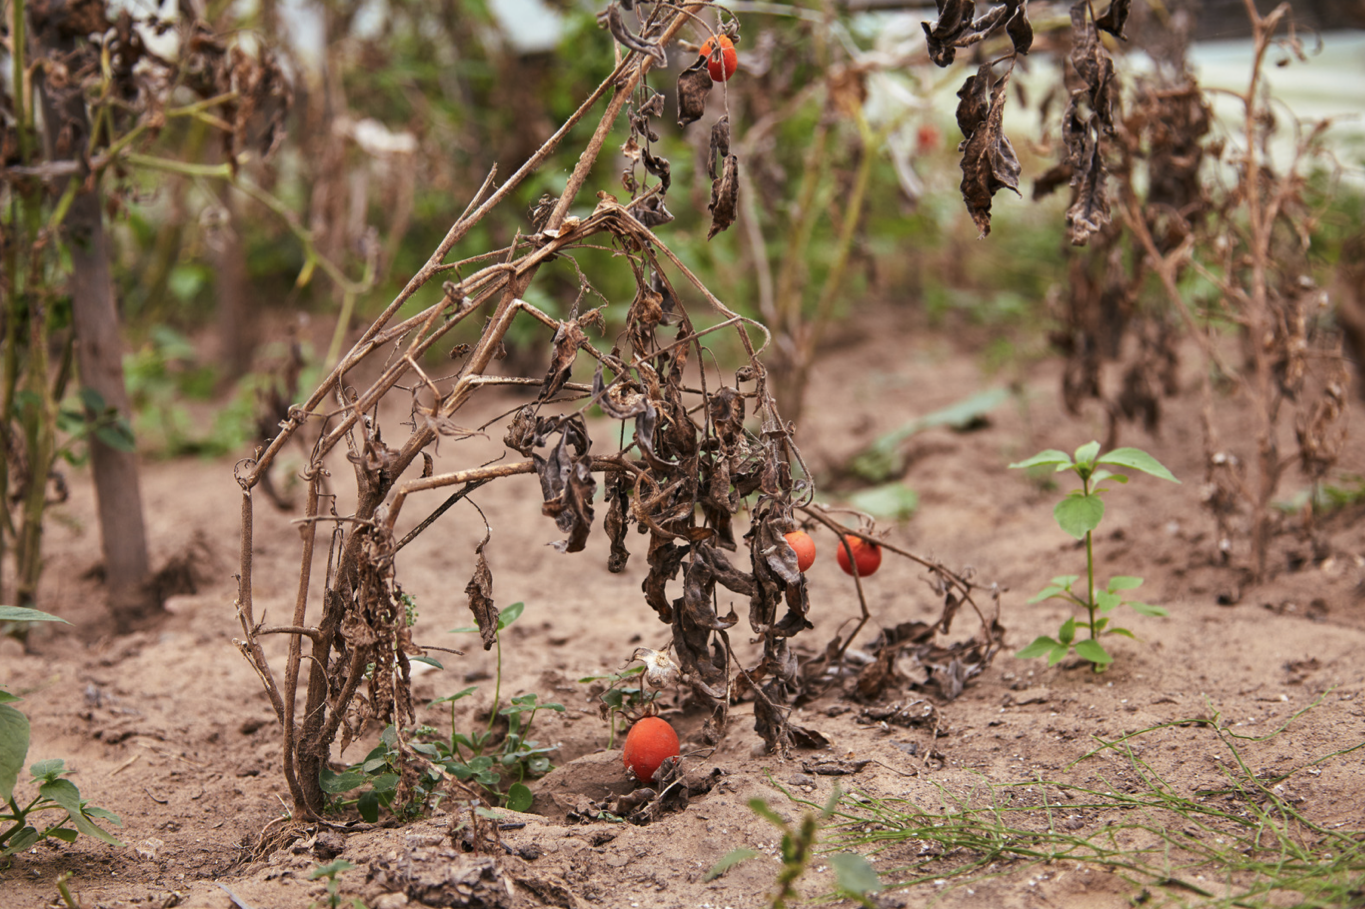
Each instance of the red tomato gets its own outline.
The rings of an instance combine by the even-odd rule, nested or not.
[[[810,568],[816,558],[816,548],[813,540],[808,533],[802,530],[795,530],[784,535],[787,542],[795,552],[797,557],[798,569],[803,572]]]
[[[708,71],[713,82],[719,82],[728,81],[738,69],[737,53],[730,38],[724,34],[715,39],[708,39],[700,49],[700,55],[707,58]],[[721,50],[718,56],[711,56],[716,46]]]
[[[858,537],[847,535],[843,539],[852,550],[858,576],[863,577],[869,576],[877,571],[882,561],[881,547],[874,543],[869,543]],[[836,552],[836,559],[840,567],[845,573],[853,575],[854,571],[849,559],[848,551],[841,540]]]
[[[645,717],[634,724],[626,737],[623,753],[623,764],[632,770],[639,781],[652,784],[656,771],[666,758],[679,755],[679,740],[675,731],[668,722],[658,717]]]

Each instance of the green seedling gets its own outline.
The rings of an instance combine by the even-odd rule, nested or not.
[[[12,705],[23,699],[0,688],[0,861],[49,838],[71,843],[82,833],[113,845],[122,846],[119,841],[95,822],[100,819],[121,826],[120,818],[111,812],[91,805],[81,797],[77,786],[65,777],[68,772],[62,759],[39,761],[28,769],[38,786],[38,793],[22,805],[16,795],[17,779],[27,757],[30,741],[30,725],[26,716]],[[65,621],[47,613],[24,607],[0,606],[0,622]],[[44,816],[42,827],[37,822],[40,815]]]
[[[609,737],[607,748],[613,748],[617,733],[623,728],[621,721],[630,722],[642,715],[646,707],[657,699],[661,692],[647,689],[640,679],[646,667],[638,666],[623,671],[602,675],[588,676],[577,680],[581,684],[606,683],[606,688],[597,695],[603,717],[609,721]]]
[[[1065,619],[1056,638],[1042,635],[1015,655],[1024,659],[1047,657],[1049,667],[1058,663],[1072,652],[1091,663],[1094,672],[1104,672],[1114,659],[1099,642],[1101,636],[1115,634],[1135,638],[1129,629],[1109,625],[1109,613],[1125,603],[1142,615],[1165,616],[1168,611],[1159,606],[1124,599],[1124,593],[1140,586],[1144,579],[1131,576],[1113,576],[1102,590],[1096,590],[1093,533],[1104,517],[1105,507],[1101,496],[1108,488],[1098,485],[1106,481],[1128,483],[1128,477],[1108,470],[1103,465],[1131,469],[1174,482],[1180,482],[1165,466],[1141,449],[1120,447],[1100,456],[1100,443],[1093,441],[1077,449],[1074,458],[1055,448],[1043,451],[1024,461],[1010,464],[1010,469],[1027,469],[1051,465],[1056,473],[1071,470],[1081,480],[1081,487],[1068,493],[1054,508],[1054,517],[1063,531],[1086,544],[1086,574],[1081,591],[1076,590],[1080,575],[1060,575],[1027,602],[1032,603],[1057,598],[1086,609],[1087,616],[1080,627],[1090,633],[1088,638],[1077,640],[1078,624],[1074,616]]]
[[[354,869],[353,864],[343,859],[337,859],[329,863],[317,867],[310,873],[309,880],[316,880],[326,877],[327,898],[325,902],[313,901],[310,905],[310,909],[318,909],[325,906],[329,909],[336,909],[348,903],[354,909],[367,909],[360,898],[354,898],[344,902],[339,893],[340,882],[337,876],[343,871]]]
[[[536,713],[543,709],[564,713],[563,704],[540,702],[537,694],[531,693],[513,697],[507,706],[501,703],[502,652],[501,647],[502,632],[522,615],[525,603],[517,602],[502,610],[498,618],[494,699],[487,726],[483,730],[466,734],[456,731],[455,702],[474,693],[478,686],[469,687],[451,696],[433,701],[430,706],[450,704],[450,737],[413,744],[413,749],[459,780],[475,783],[510,810],[525,811],[531,806],[532,794],[524,780],[546,774],[554,767],[547,755],[558,746],[544,746],[529,737]],[[494,728],[498,717],[505,717],[509,727],[500,742],[494,742]],[[476,627],[455,628],[451,633],[479,633]],[[511,781],[504,792],[504,778]]]

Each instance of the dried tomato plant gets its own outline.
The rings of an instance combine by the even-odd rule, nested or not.
[[[420,271],[381,313],[304,403],[293,408],[270,445],[236,468],[242,495],[241,568],[237,608],[244,636],[237,645],[260,675],[284,732],[284,771],[298,815],[317,818],[326,804],[318,779],[339,734],[344,748],[364,720],[375,718],[401,728],[414,718],[409,683],[410,658],[423,653],[405,621],[397,575],[400,550],[478,486],[507,476],[535,474],[544,495],[543,511],[565,537],[555,546],[567,554],[582,550],[595,518],[594,495],[601,476],[608,510],[602,524],[612,541],[607,569],[621,572],[628,558],[627,529],[634,523],[648,538],[645,601],[673,629],[673,650],[696,699],[723,714],[733,690],[731,655],[724,634],[740,617],[715,611],[717,586],[749,599],[749,626],[763,639],[763,661],[746,675],[762,680],[759,730],[772,749],[785,747],[789,730],[780,710],[797,671],[787,640],[809,626],[807,588],[783,534],[793,527],[792,510],[810,491],[792,477],[798,454],[769,393],[750,321],[734,313],[704,287],[652,228],[668,222],[669,164],[653,150],[663,98],[644,81],[675,37],[707,5],[653,6],[649,15],[613,3],[605,22],[626,53],[610,75],[530,160],[496,190],[493,174]],[[253,565],[254,491],[284,445],[307,430],[312,434],[298,589],[291,623],[269,626],[257,619]],[[624,330],[610,347],[589,338],[602,327],[599,312],[578,309],[558,320],[525,300],[525,292],[543,265],[606,241],[631,270],[637,287]],[[532,216],[531,232],[506,247],[453,264],[442,264],[453,247],[551,153],[572,128],[608,95],[606,108],[562,195],[545,199]],[[503,443],[523,459],[436,474],[431,452],[440,440],[468,437],[455,418],[478,391],[492,385],[538,388],[535,398],[508,419]],[[620,115],[628,110],[626,203],[604,192],[588,217],[571,217],[568,211]],[[487,375],[514,320],[538,321],[553,336],[551,364],[542,379]],[[738,160],[728,147],[727,122],[713,125],[712,234],[733,222]],[[487,322],[453,378],[432,378],[423,360],[459,324],[477,315]],[[490,569],[480,544],[467,593],[487,649],[498,632]],[[746,358],[727,383],[702,368],[705,335],[733,331]],[[355,480],[355,513],[338,516],[325,458],[343,445]],[[595,445],[583,414],[591,404],[633,428],[620,448]],[[381,407],[391,393],[410,398],[411,433],[390,446]],[[722,320],[708,330],[696,328],[670,275],[678,275]],[[467,276],[443,283],[443,294],[409,319],[396,320],[398,310],[424,286],[451,271]],[[436,489],[454,492],[406,535],[398,531],[405,510]],[[261,638],[276,633],[291,638],[281,680],[265,653]],[[700,113],[694,66],[679,83],[680,111]],[[592,385],[569,382],[580,354],[597,361]],[[737,540],[732,518],[751,495],[751,529]],[[323,583],[313,584],[322,549],[327,550]],[[295,692],[305,672],[308,686],[301,711]],[[670,598],[667,585],[681,576],[682,596]],[[319,527],[334,527],[319,546]]]

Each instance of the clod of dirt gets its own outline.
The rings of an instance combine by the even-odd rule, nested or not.
[[[622,766],[622,752],[618,750],[607,750],[584,756],[558,767],[539,781],[533,788],[534,796],[531,811],[557,823],[564,823],[569,812],[577,809],[582,802],[598,802],[627,794],[633,787],[633,783],[625,776]]]
[[[370,873],[375,882],[393,894],[402,893],[418,905],[456,909],[510,909],[514,904],[513,881],[492,857],[463,855],[450,846],[418,848],[392,864],[387,862],[371,866]]]

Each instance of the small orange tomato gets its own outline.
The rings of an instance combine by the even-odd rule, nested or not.
[[[646,784],[652,783],[656,772],[665,759],[679,755],[679,740],[675,731],[668,722],[658,717],[644,717],[633,725],[626,738],[623,751],[623,764],[633,771],[637,779]]]
[[[795,552],[797,557],[798,569],[803,572],[810,568],[816,558],[816,548],[813,540],[808,533],[802,530],[795,530],[784,535],[788,544]]]
[[[725,35],[721,35],[714,39],[708,39],[700,49],[700,56],[707,58],[708,72],[713,82],[721,82],[728,81],[738,69],[737,53],[731,39]],[[719,46],[719,54],[713,57],[713,52]]]
[[[858,577],[869,576],[877,571],[882,561],[881,547],[874,543],[870,543],[852,535],[845,535],[837,548],[836,559],[840,567],[846,574],[854,575],[853,564],[856,563]],[[852,549],[854,563],[850,563],[848,548]],[[847,548],[842,544],[845,540],[848,544]]]

